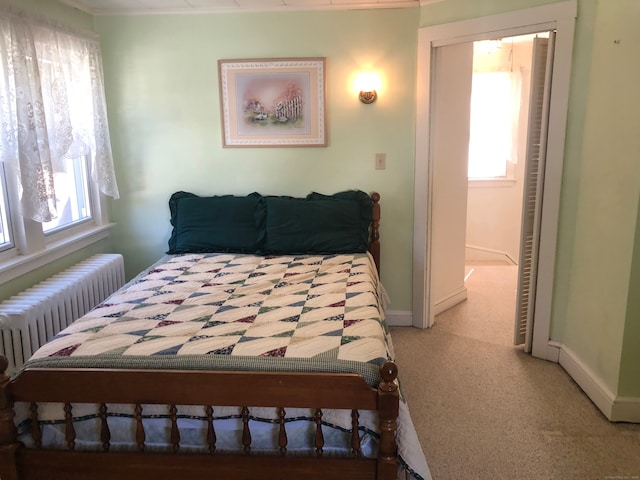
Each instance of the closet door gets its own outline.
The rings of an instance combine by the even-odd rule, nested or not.
[[[519,265],[518,292],[516,310],[516,323],[514,333],[514,345],[525,344],[525,352],[531,352],[535,299],[542,204],[542,189],[544,185],[544,177],[546,154],[553,57],[555,32],[550,32],[549,38],[534,38],[527,142],[526,166],[524,190],[520,254]]]

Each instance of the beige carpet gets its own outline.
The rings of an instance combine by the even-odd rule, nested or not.
[[[437,317],[435,326],[428,330],[395,327],[392,331],[402,385],[434,480],[556,479],[561,480],[640,480],[640,424],[610,424],[559,365],[531,357],[512,345],[516,267],[476,265],[467,282],[469,299]]]

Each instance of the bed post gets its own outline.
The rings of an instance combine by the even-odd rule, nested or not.
[[[380,245],[379,222],[381,213],[379,204],[380,198],[380,193],[374,192],[370,194],[372,201],[372,217],[370,237],[369,250],[374,259],[379,276],[380,273]]]
[[[396,480],[398,473],[397,444],[396,440],[397,420],[399,413],[399,393],[396,381],[398,370],[396,365],[393,361],[388,361],[380,368],[381,380],[378,389],[378,408],[381,434],[380,439],[380,448],[378,457],[377,480]]]
[[[14,423],[14,417],[13,402],[9,394],[8,390],[10,378],[6,373],[8,366],[8,361],[6,357],[0,355],[0,478],[3,480],[18,480],[18,475],[16,466],[15,453],[20,446],[17,440],[17,435]]]

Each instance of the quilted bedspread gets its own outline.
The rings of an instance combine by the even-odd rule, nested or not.
[[[34,354],[24,367],[201,369],[244,370],[353,372],[361,374],[370,385],[375,387],[379,381],[379,366],[387,359],[393,359],[392,346],[384,318],[379,280],[371,256],[367,254],[267,257],[238,254],[211,253],[201,254],[167,255],[135,278],[93,310],[62,331]],[[415,479],[429,479],[430,475],[405,403],[401,401],[398,441],[401,464]],[[40,405],[40,419],[52,443],[64,443],[64,413],[58,404]],[[350,412],[326,411],[324,424],[340,435],[351,427]],[[200,433],[205,419],[193,406],[179,415],[186,428]],[[81,420],[76,429],[95,428],[95,411],[86,406],[74,408],[74,421]],[[362,412],[361,427],[368,436],[377,437],[377,421],[372,412]],[[252,419],[259,424],[272,424],[272,414],[263,410],[253,412]],[[125,410],[112,410],[111,422],[131,422],[132,415]],[[162,415],[151,415],[148,421],[151,429],[164,430]],[[313,413],[301,411],[295,414],[309,426],[313,421]],[[238,415],[228,414],[232,429],[240,429]],[[20,429],[29,444],[26,415]],[[124,426],[122,431],[130,431],[132,427]]]
[[[268,257],[234,254],[189,254],[165,257],[89,313],[61,332],[32,357],[30,366],[101,366],[147,368],[244,368],[248,369],[357,371],[375,386],[379,366],[391,356],[381,305],[379,286],[371,258],[366,254],[319,256],[288,256]]]

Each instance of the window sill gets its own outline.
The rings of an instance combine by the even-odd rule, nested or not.
[[[69,236],[63,238],[47,245],[45,249],[31,254],[15,256],[0,263],[0,284],[3,284],[72,253],[108,237],[114,224],[107,224],[86,229],[79,233]]]

